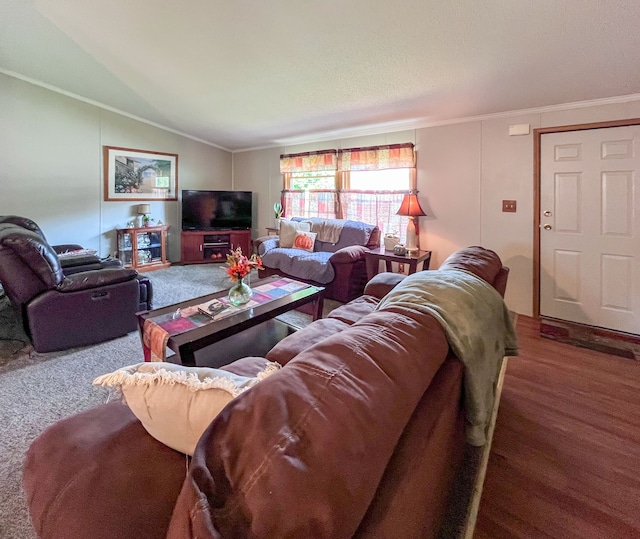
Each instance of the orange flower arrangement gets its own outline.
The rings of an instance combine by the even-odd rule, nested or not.
[[[240,280],[249,274],[253,268],[259,269],[263,269],[261,257],[253,253],[249,258],[242,254],[242,250],[240,246],[231,251],[227,256],[227,265],[229,266],[226,270],[232,281]]]

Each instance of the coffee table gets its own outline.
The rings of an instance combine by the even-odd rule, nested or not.
[[[324,288],[310,285],[304,288],[250,308],[242,309],[236,313],[168,337],[167,347],[176,353],[166,360],[188,366],[196,366],[196,353],[200,351],[198,362],[200,366],[218,367],[245,356],[262,356],[280,340],[297,329],[274,318],[279,315],[307,304],[312,304],[312,316],[314,321],[322,317],[324,294]],[[226,297],[229,290],[224,290],[157,309],[136,313],[140,331],[141,339],[145,320],[165,315],[218,298]],[[274,276],[251,283],[252,288],[277,281],[283,277]]]

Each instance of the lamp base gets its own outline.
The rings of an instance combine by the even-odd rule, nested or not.
[[[416,232],[416,224],[414,221],[415,217],[410,217],[406,232],[406,241],[405,246],[409,254],[416,254],[419,250],[419,238]]]

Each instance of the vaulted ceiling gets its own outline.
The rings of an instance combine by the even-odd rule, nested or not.
[[[233,151],[425,126],[476,116],[637,94],[640,90],[640,4],[637,0],[269,0],[109,0],[0,0],[0,72],[41,84]]]

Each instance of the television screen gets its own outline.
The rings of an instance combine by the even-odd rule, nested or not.
[[[252,225],[252,192],[246,191],[220,191],[182,190],[182,230],[206,230],[229,229],[250,229]]]

